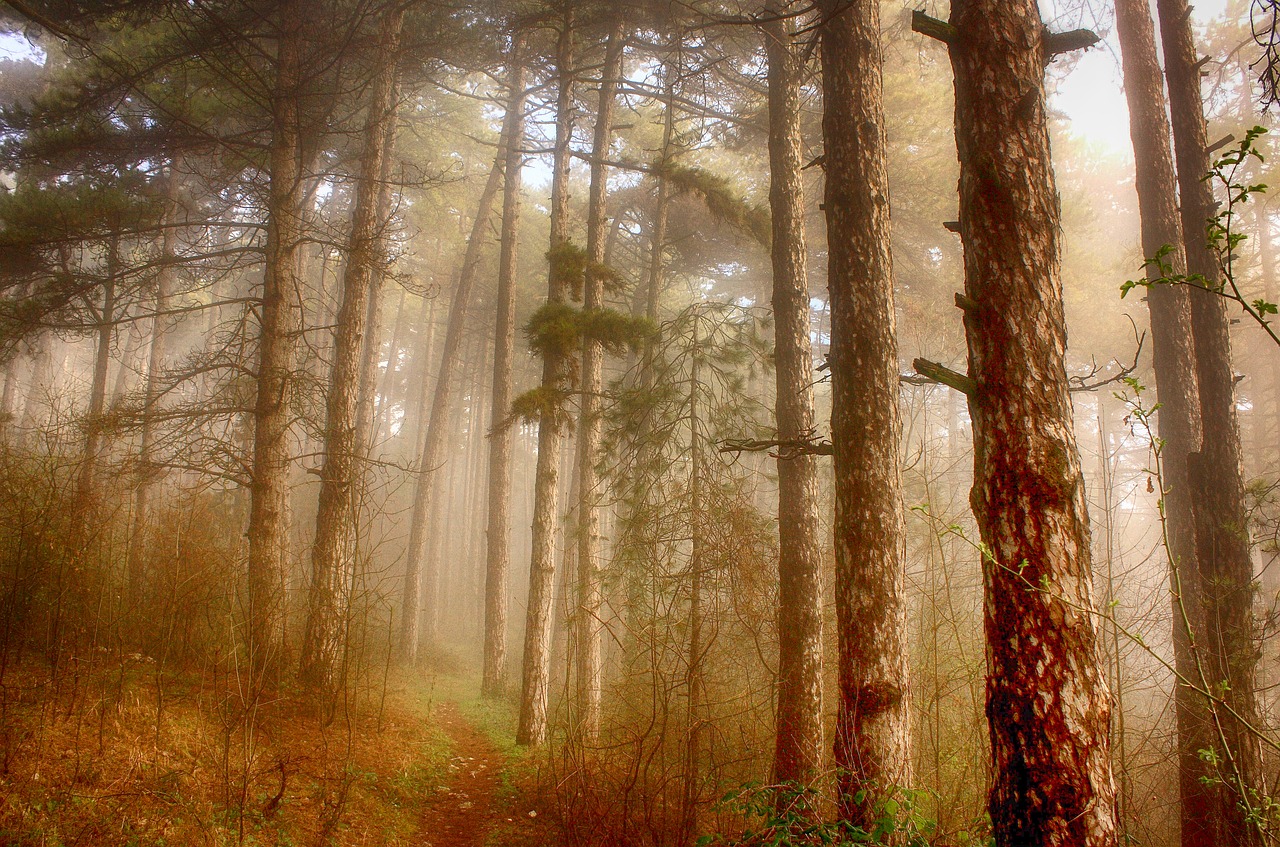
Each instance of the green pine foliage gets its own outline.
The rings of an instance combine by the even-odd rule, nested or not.
[[[678,194],[692,195],[701,200],[715,219],[738,230],[761,245],[768,247],[772,238],[770,216],[767,207],[752,204],[735,192],[727,178],[698,167],[682,165],[671,161],[655,163],[652,168],[655,175],[668,181]]]

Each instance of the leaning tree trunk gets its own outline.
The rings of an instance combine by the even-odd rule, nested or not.
[[[435,505],[440,496],[439,468],[443,464],[455,392],[454,375],[461,360],[461,347],[467,311],[470,304],[483,244],[491,221],[494,202],[502,181],[503,165],[509,144],[507,130],[512,120],[513,104],[508,102],[508,114],[495,159],[481,194],[451,301],[442,353],[419,462],[412,508],[397,652],[404,662],[415,662],[420,639],[423,563],[429,560],[428,534]],[[431,344],[427,341],[420,348],[424,363],[420,378],[425,382]],[[501,637],[505,638],[505,612],[506,590],[504,584],[501,590],[502,616]],[[425,406],[425,385],[422,401],[419,406]],[[486,640],[486,658],[490,649]],[[497,664],[502,664],[501,652]]]
[[[1212,774],[1198,752],[1211,746],[1205,699],[1193,689],[1201,683],[1193,648],[1195,636],[1204,633],[1201,580],[1196,554],[1192,492],[1189,486],[1188,456],[1200,448],[1200,411],[1190,313],[1190,293],[1184,286],[1154,285],[1148,291],[1156,382],[1159,404],[1158,425],[1164,444],[1161,454],[1164,515],[1172,602],[1175,667],[1179,678],[1174,691],[1182,847],[1211,847],[1215,842],[1211,825],[1216,791],[1205,778]],[[1158,62],[1154,29],[1149,6],[1141,0],[1116,0],[1116,24],[1121,48],[1135,162],[1144,256],[1155,257],[1166,245],[1171,248],[1165,258],[1175,274],[1186,273],[1162,72]],[[1157,265],[1148,274],[1153,280],[1164,275]]]
[[[1205,631],[1199,641],[1210,691],[1222,697],[1223,706],[1212,709],[1219,774],[1218,801],[1212,823],[1216,844],[1261,845],[1263,836],[1254,820],[1261,777],[1261,747],[1251,728],[1258,718],[1255,687],[1256,656],[1253,620],[1253,572],[1248,535],[1226,302],[1209,291],[1191,288],[1191,314],[1202,425],[1202,445],[1189,461],[1190,489],[1195,508],[1196,540],[1205,612]],[[1222,281],[1218,258],[1207,242],[1206,225],[1216,208],[1211,185],[1204,178],[1210,166],[1200,82],[1201,78],[1186,0],[1157,0],[1166,66],[1187,270],[1213,288]]]
[[[952,6],[950,54],[955,76],[956,135],[960,168],[960,231],[964,244],[966,294],[956,299],[964,310],[969,374],[948,379],[967,393],[974,432],[975,470],[971,501],[984,546],[984,621],[988,655],[987,710],[992,748],[993,781],[988,808],[999,847],[1114,845],[1118,836],[1108,736],[1110,697],[1102,672],[1093,601],[1088,519],[1065,366],[1066,331],[1060,270],[1060,213],[1051,160],[1044,92],[1045,59],[1054,53],[1034,0],[960,0]]]
[[[330,693],[338,682],[335,675],[344,637],[351,573],[355,556],[355,529],[358,523],[360,479],[364,465],[357,437],[361,381],[374,279],[385,254],[385,221],[379,218],[388,141],[394,130],[397,107],[396,65],[404,11],[397,8],[382,21],[376,65],[366,119],[360,174],[357,183],[351,235],[343,281],[343,297],[337,320],[332,369],[327,394],[324,457],[322,466],[301,666],[302,683],[314,691]]]
[[[807,278],[800,108],[803,60],[792,40],[795,28],[781,19],[777,8],[766,7],[765,36],[768,61],[770,192],[772,231],[773,311],[775,324],[776,412],[778,439],[799,442],[811,435],[815,426],[809,295]],[[823,756],[823,721],[822,590],[816,457],[800,451],[778,453],[779,593],[778,624],[779,636],[778,696],[774,775],[777,782],[809,785],[821,771]]]
[[[513,37],[511,63],[509,126],[504,173],[504,188],[496,315],[494,366],[490,408],[490,443],[488,471],[486,549],[486,575],[503,584],[510,567],[510,525],[512,462],[512,434],[509,420],[512,398],[515,281],[520,207],[523,124],[521,93],[524,87],[522,38],[518,34]]]
[[[600,339],[584,335],[582,349],[580,418],[577,451],[578,494],[577,535],[577,606],[573,612],[577,711],[574,729],[587,744],[595,742],[600,726],[601,682],[600,612],[601,604],[598,490],[597,464],[601,438],[599,396],[602,390],[603,345]],[[607,160],[611,141],[613,118],[625,43],[623,21],[619,16],[611,27],[601,71],[599,99],[595,120],[587,221],[587,253],[589,265],[585,275],[583,306],[585,312],[604,309],[604,266],[607,226],[605,205],[607,192]]]
[[[267,201],[267,241],[259,335],[257,394],[254,409],[253,461],[248,534],[248,607],[249,665],[255,677],[276,668],[281,637],[282,579],[287,558],[289,530],[288,472],[290,461],[289,433],[292,414],[292,372],[302,309],[296,266],[303,231],[302,197],[303,192],[299,105],[302,85],[303,12],[301,0],[287,0],[278,8],[279,37],[275,86],[272,98],[272,136],[270,150],[270,183]]]
[[[832,441],[834,445],[836,590],[840,703],[836,728],[835,759],[841,770],[838,801],[842,817],[870,831],[888,798],[911,782],[905,603],[905,526],[901,498],[899,379],[894,309],[878,4],[825,0],[820,4],[823,75],[828,271],[831,305]]]
[[[539,437],[535,477],[529,593],[524,644],[521,695],[516,741],[523,745],[539,745],[546,739],[552,608],[555,578],[555,542],[559,520],[559,466],[563,444],[562,397],[570,352],[550,349],[544,352],[542,387],[548,401],[539,421]],[[567,224],[570,141],[572,133],[573,75],[571,65],[574,47],[572,9],[567,7],[558,42],[557,69],[559,80],[551,204],[550,261],[547,304],[554,307],[565,303],[569,283],[557,258],[568,244]]]

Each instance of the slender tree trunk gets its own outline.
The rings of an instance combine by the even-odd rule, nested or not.
[[[1260,374],[1260,381],[1266,385],[1258,392],[1269,395],[1268,402],[1256,407],[1254,414],[1260,416],[1258,444],[1265,461],[1269,459],[1272,464],[1263,466],[1262,470],[1273,472],[1278,469],[1275,463],[1278,457],[1273,454],[1267,458],[1265,447],[1280,442],[1280,368],[1271,367],[1265,379]],[[1280,295],[1277,284],[1275,263],[1276,259],[1270,213],[1266,203],[1259,201],[1254,207],[1256,234],[1258,241],[1259,260],[1263,286],[1263,297],[1269,302],[1275,303]]]
[[[512,454],[512,428],[509,421],[513,391],[515,279],[521,205],[524,124],[523,120],[524,46],[522,34],[514,33],[512,40],[508,144],[505,151],[503,204],[495,333],[493,381],[491,388],[487,504],[486,551],[486,574],[489,585],[505,585],[510,567],[510,545]]]
[[[658,327],[659,303],[665,282],[667,236],[673,191],[669,180],[659,172],[655,177],[658,183],[649,238],[649,254],[645,285],[639,286],[632,306],[633,314],[646,316],[653,327]],[[631,439],[632,449],[636,457],[634,464],[638,471],[622,498],[624,513],[619,522],[624,528],[617,546],[634,559],[642,555],[631,537],[634,532],[630,515],[648,501],[654,477],[652,464],[651,415],[646,408],[637,424],[635,435]],[[657,161],[664,166],[675,159],[675,114],[673,106],[676,74],[669,56],[663,70],[664,131]],[[636,382],[642,393],[647,394],[654,386],[654,366],[661,339],[656,332],[645,338]],[[626,589],[628,600],[622,605],[628,615],[646,606],[643,573],[630,576]],[[645,644],[636,637],[636,628],[627,625],[624,629],[630,636],[624,643],[623,666],[632,666],[630,651],[644,649]]]
[[[392,84],[391,110],[382,140],[381,168],[378,178],[376,219],[379,227],[376,236],[379,246],[377,260],[371,267],[369,282],[370,291],[367,303],[365,342],[360,366],[358,407],[356,421],[355,451],[361,462],[367,463],[379,436],[380,428],[374,424],[377,404],[387,402],[387,392],[378,390],[379,381],[377,374],[381,351],[381,305],[383,285],[387,274],[386,257],[386,228],[390,226],[394,198],[393,181],[395,160],[396,132],[395,119],[398,115],[399,101],[398,73]],[[388,365],[383,381],[384,388],[391,377],[396,353],[399,319],[398,312],[397,325],[389,342]],[[402,311],[404,293],[402,289],[400,307]],[[361,473],[360,478],[366,482],[367,474]]]
[[[433,389],[431,384],[430,368],[434,360],[434,348],[436,325],[437,298],[424,295],[421,299],[413,342],[413,359],[407,379],[409,384],[406,395],[404,424],[399,434],[403,441],[419,454],[428,419]],[[489,181],[499,180],[490,199],[490,209],[500,181],[500,163],[493,166],[498,170],[498,177],[490,176]],[[496,159],[501,160],[502,154],[500,149]],[[456,281],[453,289],[456,296]]]
[[[563,447],[564,415],[558,408],[566,376],[567,357],[560,351],[548,350],[543,361],[542,390],[555,397],[556,411],[542,414],[539,423],[539,440],[535,476],[530,575],[522,674],[521,700],[516,741],[523,745],[539,745],[546,739],[552,605],[555,577],[555,542],[559,520],[559,465]],[[567,226],[570,143],[573,121],[573,14],[571,4],[566,10],[558,42],[557,55],[558,82],[556,135],[553,162],[550,245],[552,258],[548,279],[548,305],[565,303],[568,284],[555,258],[568,242]]]
[[[449,309],[448,325],[444,332],[444,348],[440,355],[440,369],[435,378],[435,393],[421,451],[413,502],[399,633],[399,653],[404,661],[415,661],[419,647],[421,628],[422,568],[430,559],[428,532],[440,493],[438,472],[443,463],[453,405],[454,375],[462,358],[462,331],[466,329],[466,318],[489,222],[493,217],[493,203],[503,179],[503,165],[512,154],[511,133],[521,134],[520,102],[513,98],[508,104],[498,151],[476,208],[476,213]],[[516,79],[514,66],[510,89],[518,92],[524,83]],[[521,184],[512,187],[517,202]],[[421,406],[425,406],[428,395],[424,387]],[[517,166],[520,161],[518,141],[515,150]],[[512,238],[515,239],[515,219],[511,219]],[[421,345],[429,354],[430,342]],[[502,274],[499,270],[499,289],[502,289]],[[421,379],[426,380],[425,367]],[[509,226],[504,218],[503,229]]]
[[[772,223],[773,302],[776,352],[776,420],[779,440],[801,440],[813,432],[815,425],[804,202],[800,105],[803,62],[793,39],[794,26],[780,19],[765,24],[769,97],[770,206]],[[816,457],[810,455],[778,453],[779,598],[779,645],[778,696],[774,774],[776,781],[809,785],[821,771],[823,758],[822,589]],[[765,17],[779,18],[779,8],[766,6]]]
[[[3,392],[0,396],[0,440],[8,442],[15,417],[15,406],[17,398],[17,386],[22,372],[23,356],[25,344],[20,344],[5,366],[5,380]]]
[[[154,282],[153,301],[154,315],[151,322],[150,341],[138,462],[138,477],[128,562],[128,577],[131,601],[140,606],[144,605],[146,546],[150,517],[152,488],[156,478],[155,470],[152,466],[154,451],[156,405],[159,401],[166,353],[166,335],[170,318],[163,316],[169,307],[173,272],[173,265],[165,264],[158,272]],[[168,225],[163,232],[161,247],[161,260],[166,263],[175,261],[179,214],[178,179],[179,161],[177,157],[170,163],[166,197]]]
[[[1228,708],[1212,709],[1220,781],[1214,838],[1217,844],[1260,845],[1263,839],[1257,824],[1250,822],[1261,783],[1261,749],[1249,725],[1256,725],[1258,713],[1255,690],[1256,655],[1253,619],[1253,571],[1248,535],[1226,302],[1212,293],[1192,287],[1190,298],[1202,427],[1201,450],[1189,457],[1190,490],[1195,514],[1195,542],[1203,590],[1205,630],[1199,641],[1209,690],[1220,693]],[[1197,57],[1186,0],[1157,0],[1168,84],[1183,235],[1188,270],[1215,286],[1222,280],[1218,259],[1206,240],[1206,223],[1216,210],[1211,184],[1204,179],[1210,166]]]
[[[902,509],[897,345],[894,312],[878,4],[825,0],[820,4],[823,74],[827,228],[831,306],[832,440],[835,447],[835,538],[840,700],[834,754],[841,770],[839,806],[842,817],[870,831],[886,799],[911,782],[910,729],[907,694],[907,632],[905,614],[905,525]]]
[[[97,483],[103,450],[103,419],[106,406],[106,392],[109,372],[111,344],[115,334],[116,285],[120,271],[119,236],[112,236],[109,241],[106,263],[107,273],[103,286],[102,303],[98,316],[97,338],[86,423],[84,454],[77,486],[77,505],[80,536],[76,542],[81,543],[86,540],[91,511],[96,508]]]
[[[572,617],[575,623],[577,716],[574,729],[587,744],[597,740],[600,724],[601,686],[600,629],[601,597],[600,574],[600,521],[597,503],[599,481],[596,466],[600,449],[601,429],[599,396],[602,390],[603,345],[599,339],[584,336],[582,343],[582,388],[577,456],[578,490],[577,551],[577,606]],[[625,42],[623,22],[619,15],[611,25],[601,75],[598,106],[595,121],[587,227],[587,252],[590,265],[585,277],[583,309],[587,312],[604,309],[604,278],[599,269],[603,267],[607,232],[606,204],[607,190],[607,169],[605,164],[610,148],[616,93],[621,75]]]
[[[969,405],[974,433],[975,468],[971,502],[984,544],[984,620],[988,655],[987,710],[992,746],[993,781],[988,805],[997,846],[1115,845],[1118,837],[1108,735],[1110,697],[1102,672],[1093,600],[1087,512],[1064,359],[1066,336],[1060,268],[1060,214],[1051,161],[1045,102],[1045,29],[1034,0],[964,0],[953,5],[951,55],[956,87],[956,135],[960,167],[960,230],[965,249],[964,317],[969,354]]]
[[[1126,838],[1126,817],[1130,808],[1130,791],[1129,760],[1126,749],[1126,737],[1123,662],[1120,624],[1112,617],[1105,628],[1104,651],[1108,665],[1107,674],[1109,687],[1114,695],[1110,736],[1117,779],[1116,816],[1120,826],[1121,839]],[[1118,606],[1114,569],[1117,557],[1115,522],[1114,484],[1108,422],[1108,410],[1105,393],[1097,393],[1098,457],[1098,478],[1100,511],[1103,518],[1103,530],[1100,548],[1104,560],[1102,608],[1113,609]]]
[[[121,401],[129,387],[130,375],[134,372],[139,356],[139,349],[142,345],[143,341],[132,332],[127,330],[127,339],[123,348],[120,353],[111,390],[108,395],[109,399],[107,406],[115,406]]]
[[[50,384],[53,367],[52,346],[55,340],[48,336],[36,340],[31,354],[33,359],[30,377],[25,394],[19,427],[21,440],[29,443],[35,436],[35,430],[48,406],[50,398]]]
[[[377,297],[373,284],[385,255],[383,191],[389,140],[394,132],[398,101],[396,71],[404,12],[399,6],[383,18],[364,134],[364,142],[343,285],[343,295],[335,334],[334,357],[327,395],[325,440],[304,639],[302,647],[301,678],[311,690],[332,692],[338,682],[335,675],[344,638],[351,575],[355,556],[355,530],[358,523],[360,478],[364,467],[358,432],[363,414],[358,400],[371,375],[366,352],[366,333],[371,327],[369,312]]]
[[[705,461],[699,398],[701,358],[703,354],[699,347],[699,312],[693,315],[688,407],[690,432],[689,527],[690,534],[688,644],[685,684],[687,700],[683,813],[684,843],[692,844],[698,830],[697,822],[701,793],[701,781],[704,711],[706,698],[703,662],[706,649],[704,626],[703,588],[704,508],[702,491]]]
[[[406,321],[407,304],[407,291],[402,288],[399,295],[388,351],[388,365],[380,382],[376,401],[377,423],[371,430],[372,441],[390,437],[392,400],[397,393],[396,381],[399,374],[399,361]]]
[[[1190,292],[1185,286],[1155,285],[1146,292],[1151,318],[1162,452],[1165,529],[1168,550],[1176,671],[1184,681],[1199,681],[1193,640],[1204,631],[1201,582],[1195,547],[1195,532],[1188,472],[1188,456],[1199,449],[1199,400],[1190,314]],[[1135,160],[1144,256],[1155,257],[1166,245],[1171,248],[1165,259],[1175,274],[1186,273],[1162,73],[1158,64],[1154,27],[1149,6],[1142,0],[1116,0],[1116,12]],[[1174,691],[1182,847],[1210,847],[1215,843],[1211,824],[1215,790],[1204,778],[1211,774],[1198,752],[1209,747],[1206,702],[1189,684],[1178,682]],[[1153,279],[1164,275],[1158,266],[1150,272]]]

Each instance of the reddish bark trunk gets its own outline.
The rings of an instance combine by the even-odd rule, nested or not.
[[[1034,0],[967,0],[953,4],[951,53],[956,89],[956,136],[960,166],[960,230],[965,249],[965,322],[972,386],[969,404],[974,429],[975,477],[971,500],[984,545],[985,623],[988,658],[987,707],[994,774],[989,806],[996,843],[1002,847],[1115,845],[1117,833],[1108,733],[1110,698],[1102,673],[1093,599],[1087,512],[1064,360],[1066,337],[1060,270],[1060,214],[1051,161],[1044,93],[1045,29]]]
[[[842,817],[870,831],[882,812],[884,801],[911,782],[905,592],[905,527],[901,499],[899,379],[894,308],[878,4],[826,0],[820,4],[823,73],[828,273],[831,307],[832,440],[834,445],[836,590],[840,697],[834,754],[841,771],[838,801]]]

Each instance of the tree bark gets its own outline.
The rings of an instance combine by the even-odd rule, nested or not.
[[[97,481],[103,450],[103,419],[106,406],[106,393],[110,362],[110,351],[115,332],[116,286],[120,272],[119,235],[112,235],[107,244],[106,275],[102,288],[102,303],[97,316],[96,344],[90,389],[89,404],[85,422],[84,454],[77,484],[78,544],[87,541],[91,511],[96,508]]]
[[[952,6],[951,23],[959,35],[950,43],[956,93],[956,135],[960,167],[960,232],[965,246],[965,324],[973,392],[968,401],[974,432],[975,470],[971,501],[984,545],[984,620],[988,658],[987,707],[994,770],[989,809],[997,846],[1115,845],[1118,837],[1108,735],[1110,697],[1102,673],[1093,601],[1087,512],[1064,359],[1066,336],[1060,268],[1060,212],[1051,162],[1044,91],[1045,29],[1034,0],[963,0]]]
[[[559,411],[543,415],[539,422],[539,439],[535,477],[530,574],[522,673],[521,699],[516,740],[521,745],[540,745],[546,738],[551,623],[555,575],[555,543],[559,521],[559,468],[565,427]],[[552,185],[550,241],[552,256],[568,241],[567,229],[570,147],[573,123],[573,61],[574,38],[572,6],[567,6],[557,45],[558,96]],[[543,362],[542,390],[558,397],[564,391],[568,359],[558,351],[548,350]],[[553,259],[549,270],[547,303],[565,303],[568,285]]]
[[[1261,845],[1262,833],[1249,819],[1261,778],[1261,749],[1250,729],[1258,717],[1255,689],[1256,656],[1252,606],[1254,590],[1242,477],[1239,428],[1235,404],[1229,325],[1224,301],[1213,293],[1193,287],[1190,296],[1202,429],[1201,449],[1189,459],[1190,488],[1195,514],[1195,541],[1203,589],[1205,631],[1199,644],[1210,690],[1221,695],[1227,707],[1212,709],[1219,774],[1218,807],[1212,823],[1216,844]],[[1210,164],[1197,57],[1186,0],[1157,0],[1166,67],[1187,271],[1201,275],[1211,288],[1222,281],[1218,258],[1207,242],[1206,225],[1216,208],[1211,185],[1204,179]]]
[[[144,607],[146,547],[151,507],[151,494],[156,475],[152,463],[154,451],[155,423],[153,416],[160,398],[162,373],[166,356],[166,336],[170,319],[164,316],[169,307],[173,273],[173,264],[164,264],[157,273],[154,283],[152,316],[138,462],[138,480],[134,495],[134,511],[128,559],[128,578],[131,602]],[[167,222],[161,241],[161,259],[167,263],[175,259],[179,215],[178,178],[179,158],[170,162],[168,181],[166,186]]]
[[[572,615],[575,625],[577,714],[574,729],[586,743],[595,743],[600,729],[601,683],[600,617],[601,604],[600,565],[600,520],[596,499],[599,495],[597,465],[601,436],[598,399],[602,389],[603,346],[599,339],[584,337],[582,341],[582,387],[577,455],[578,491],[577,539],[577,607]],[[606,205],[608,172],[605,164],[612,139],[612,124],[625,44],[623,19],[619,15],[612,24],[605,51],[595,123],[588,204],[587,237],[588,270],[585,278],[583,308],[585,312],[604,309],[604,280],[600,270],[604,264],[607,230]]]
[[[485,236],[490,224],[494,202],[506,168],[514,161],[517,171],[520,164],[519,150],[523,139],[523,59],[517,48],[523,49],[517,41],[512,48],[508,101],[498,152],[480,197],[451,304],[430,413],[423,443],[415,492],[400,634],[400,654],[407,661],[414,661],[420,640],[422,576],[424,562],[432,580],[437,570],[429,545],[427,533],[440,498],[439,468],[444,462],[455,391],[455,373],[460,362],[464,329]],[[505,569],[498,601],[502,608],[486,611],[485,680],[491,679],[491,653],[496,647],[488,641],[491,611],[500,617],[497,650],[497,677],[501,677],[505,651],[506,611]],[[504,195],[503,239],[507,233],[506,203]],[[519,191],[518,177],[513,190]]]
[[[278,7],[277,24],[279,34],[272,108],[272,136],[269,154],[270,182],[267,205],[267,239],[260,324],[248,543],[248,618],[249,664],[256,683],[261,675],[277,669],[281,644],[282,579],[288,553],[290,516],[288,482],[294,360],[302,309],[296,267],[303,231],[302,197],[303,191],[299,103],[303,84],[304,4],[297,0],[286,0]]]
[[[18,383],[21,378],[24,353],[28,351],[28,346],[25,342],[17,345],[5,367],[5,381],[3,391],[0,395],[0,440],[8,442],[10,438],[12,427],[16,417],[15,411]]]
[[[765,25],[765,43],[768,61],[770,200],[772,227],[773,311],[775,324],[776,418],[779,440],[800,440],[814,430],[813,376],[802,163],[803,147],[800,118],[803,60],[793,41],[794,26],[781,19],[777,8],[766,6],[765,17],[778,18]],[[808,785],[821,773],[823,757],[823,720],[822,589],[816,456],[778,455],[779,596],[778,619],[779,644],[778,692],[774,776],[777,782]]]
[[[407,315],[407,291],[401,287],[395,312],[395,317],[388,345],[388,365],[381,378],[376,395],[376,401],[370,403],[371,413],[376,410],[376,423],[370,430],[370,442],[390,437],[392,401],[398,392],[396,382],[399,375],[399,363]]]
[[[1199,683],[1193,640],[1204,630],[1200,573],[1196,556],[1194,519],[1187,458],[1200,447],[1200,410],[1190,312],[1190,293],[1186,287],[1157,284],[1148,289],[1157,393],[1159,434],[1164,443],[1161,455],[1165,524],[1172,604],[1175,666],[1179,678],[1174,693],[1182,847],[1210,847],[1215,843],[1211,825],[1215,790],[1203,779],[1211,774],[1198,752],[1209,747],[1206,702],[1187,682]],[[1162,72],[1158,64],[1154,27],[1149,7],[1143,0],[1116,0],[1116,13],[1135,160],[1144,256],[1153,257],[1167,245],[1171,249],[1165,259],[1175,274],[1186,273]],[[1151,268],[1152,279],[1164,275],[1159,267]]]
[[[381,22],[377,59],[365,123],[363,147],[344,276],[342,304],[338,314],[332,366],[327,395],[325,439],[306,619],[300,669],[303,684],[315,692],[332,692],[339,681],[336,676],[350,598],[350,580],[356,554],[354,533],[358,524],[360,483],[364,466],[358,435],[361,420],[360,395],[371,374],[367,373],[366,332],[371,329],[369,315],[376,298],[373,283],[385,258],[385,220],[380,217],[388,142],[394,130],[398,101],[396,71],[404,12],[399,8],[390,11]]]
[[[367,462],[380,434],[375,419],[378,402],[386,403],[387,395],[378,391],[379,380],[377,374],[381,351],[381,305],[383,286],[387,273],[386,258],[386,229],[390,226],[393,209],[394,192],[392,183],[395,160],[396,134],[395,120],[399,106],[398,72],[393,80],[391,97],[392,111],[383,132],[382,142],[381,169],[378,176],[376,220],[379,224],[376,235],[379,245],[375,262],[370,268],[365,339],[358,382],[359,394],[355,438],[355,453],[361,462]],[[395,360],[399,319],[398,312],[396,329],[389,341],[388,365],[383,382],[390,380]],[[402,288],[400,308],[402,312],[404,292]],[[361,472],[360,479],[364,480],[367,476]]]
[[[828,270],[831,304],[832,441],[834,445],[836,589],[840,695],[835,744],[836,763],[841,769],[838,804],[842,817],[870,831],[881,814],[883,802],[911,783],[905,588],[905,527],[901,499],[899,384],[890,243],[890,218],[882,93],[882,57],[877,3],[820,2],[823,75]]]
[[[706,649],[702,579],[705,523],[703,496],[705,450],[699,399],[701,358],[703,354],[699,346],[699,321],[702,315],[695,311],[692,316],[688,409],[690,433],[689,526],[690,548],[688,570],[689,580],[688,646],[685,681],[687,699],[683,810],[684,843],[692,843],[698,831],[698,815],[702,791],[702,754],[706,696],[703,661]]]
[[[460,362],[464,329],[486,233],[490,224],[495,199],[502,182],[503,167],[510,143],[507,129],[512,121],[513,103],[509,102],[498,152],[480,197],[450,306],[440,364],[430,408],[430,415],[422,442],[412,510],[398,640],[398,652],[403,661],[410,663],[416,660],[421,630],[422,567],[432,558],[428,555],[428,538],[434,506],[439,497],[438,470],[443,463],[456,387],[454,375]],[[425,383],[431,345],[425,342],[422,346],[424,361],[421,378]],[[505,637],[505,619],[501,630]],[[425,389],[421,406],[425,406]],[[505,588],[503,598],[505,618]]]

